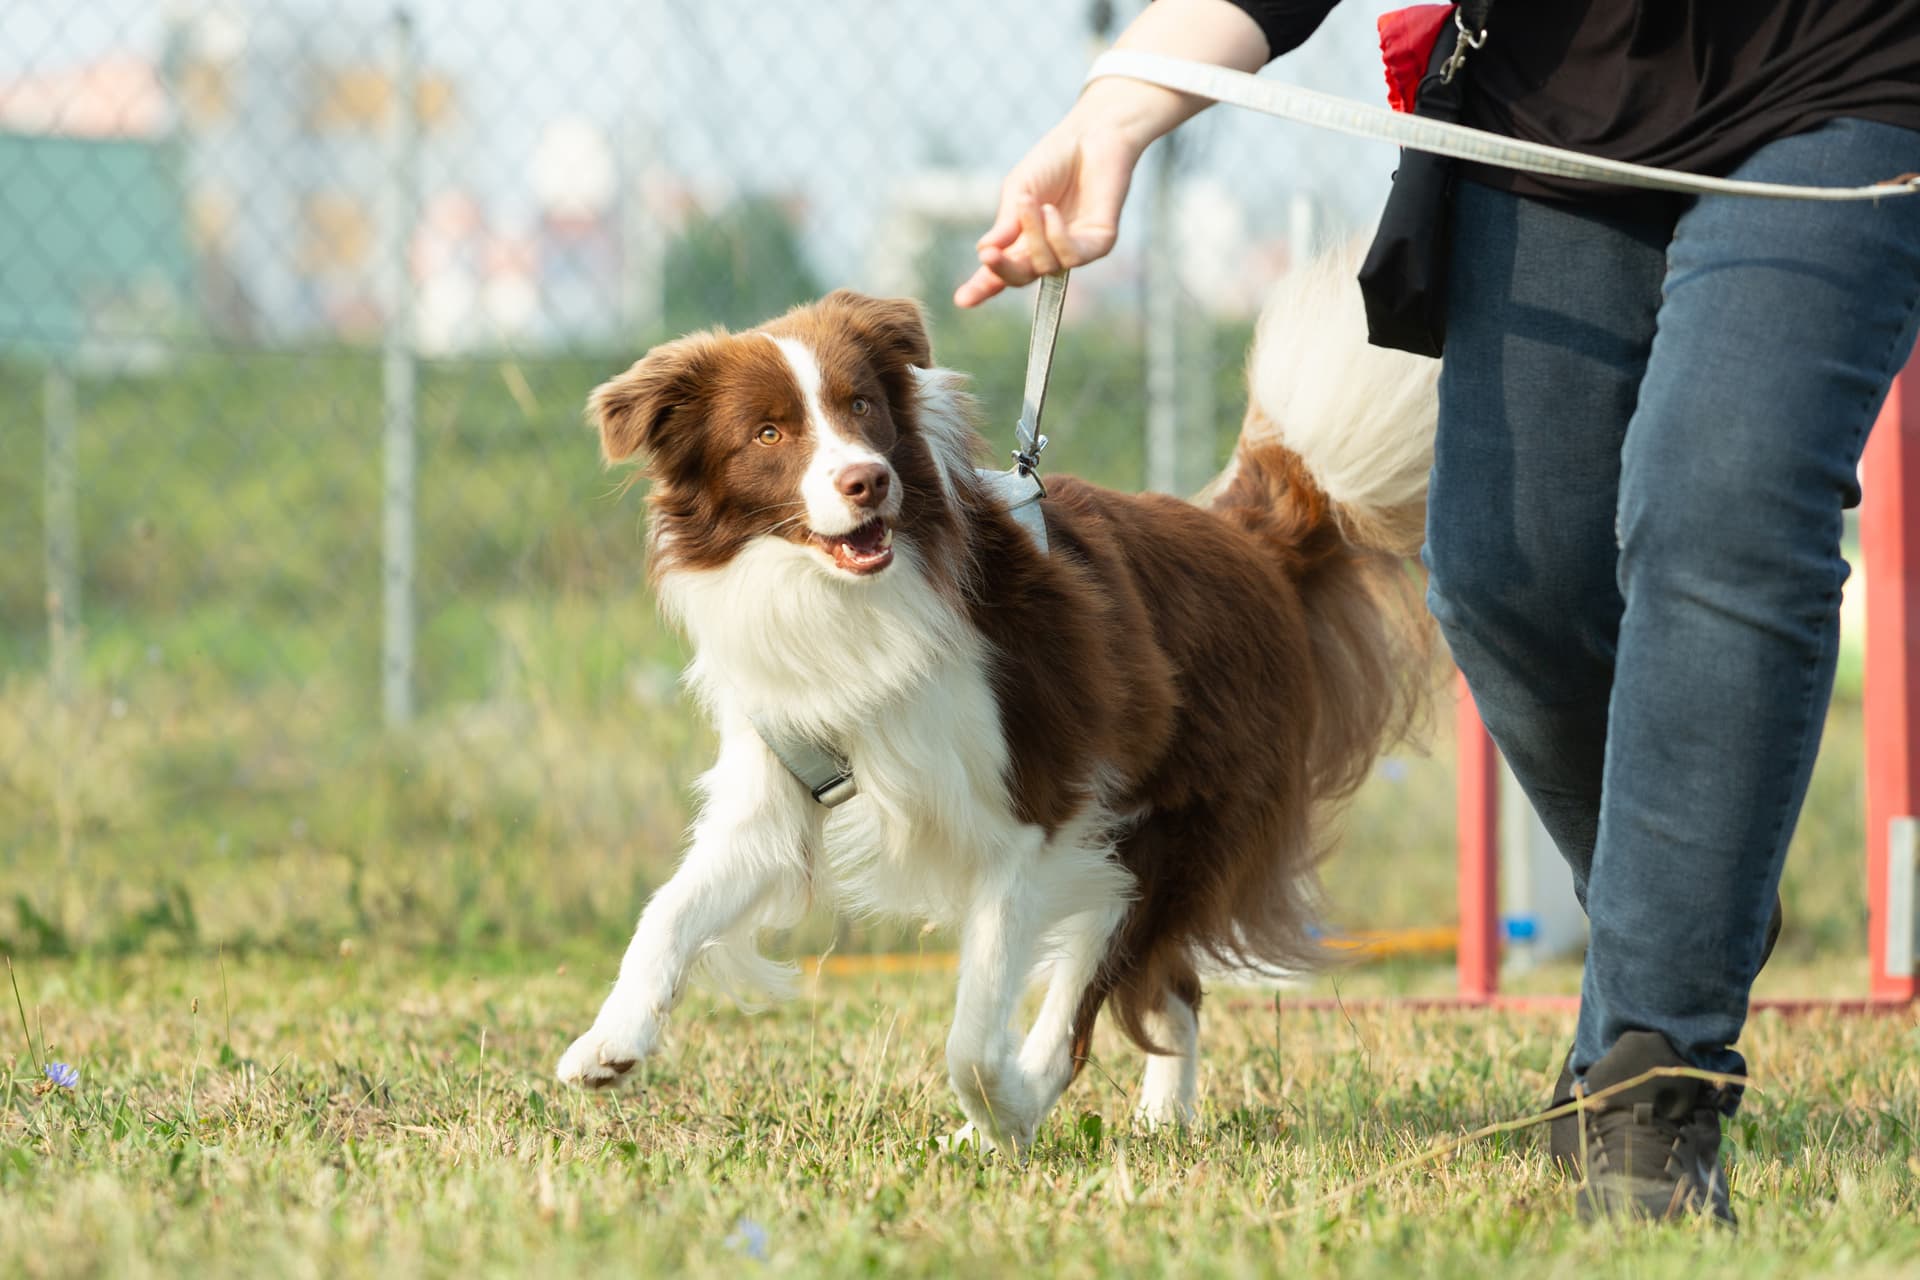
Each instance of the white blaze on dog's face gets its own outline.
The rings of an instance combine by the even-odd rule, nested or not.
[[[839,292],[743,335],[714,331],[667,343],[594,392],[589,408],[610,463],[645,453],[653,509],[655,570],[714,568],[729,562],[753,542],[772,540],[810,549],[815,563],[836,576],[863,579],[892,565],[894,535],[939,502],[940,472],[918,428],[915,369],[931,366],[931,351],[918,305]]]
[[[811,452],[800,486],[808,523],[838,567],[854,574],[877,572],[892,561],[893,528],[901,506],[901,488],[887,454],[898,434],[872,397],[858,393],[828,400],[822,370],[814,352],[799,338],[768,336],[788,364],[802,397]]]

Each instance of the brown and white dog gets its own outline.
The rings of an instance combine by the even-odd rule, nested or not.
[[[658,600],[692,640],[689,681],[719,726],[719,759],[700,784],[706,800],[680,868],[646,906],[610,997],[558,1064],[560,1080],[592,1088],[614,1085],[651,1051],[696,960],[728,979],[776,989],[791,971],[758,955],[757,931],[791,925],[814,899],[953,925],[960,936],[958,991],[947,1056],[951,1082],[976,1140],[1021,1149],[1083,1063],[1103,1005],[1149,1057],[1138,1108],[1152,1122],[1186,1119],[1194,1107],[1202,966],[1296,966],[1309,960],[1315,864],[1328,842],[1329,818],[1410,715],[1427,671],[1403,646],[1417,634],[1402,555],[1416,543],[1431,447],[1434,363],[1368,347],[1352,278],[1338,262],[1297,272],[1275,292],[1251,361],[1249,421],[1233,463],[1199,505],[1049,476],[1044,553],[976,478],[984,448],[960,375],[935,367],[919,307],[840,292],[744,333],[704,332],[663,345],[592,393],[590,411],[610,464],[643,455],[650,485],[650,562]],[[852,763],[860,795],[831,812],[816,803],[755,733],[754,715],[834,748]],[[1020,1038],[1012,1022],[1028,980],[1043,971],[1048,987],[1033,1029]]]

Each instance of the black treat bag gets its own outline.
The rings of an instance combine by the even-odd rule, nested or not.
[[[1452,235],[1453,188],[1459,164],[1451,158],[1404,148],[1374,239],[1358,273],[1371,344],[1430,357],[1442,355],[1446,329],[1447,287]],[[1457,65],[1449,78],[1445,69],[1457,52],[1464,53],[1453,31],[1443,30],[1434,47],[1413,106],[1415,115],[1457,124],[1461,116],[1462,82]],[[1487,4],[1463,6],[1471,29],[1483,32]]]

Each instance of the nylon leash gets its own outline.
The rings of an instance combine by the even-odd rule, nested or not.
[[[1857,187],[1819,187],[1745,181],[1685,173],[1587,155],[1358,102],[1205,63],[1130,50],[1116,50],[1098,56],[1085,81],[1109,77],[1128,78],[1347,135],[1396,143],[1403,147],[1538,175],[1589,180],[1668,192],[1829,201],[1873,201],[1920,193],[1920,174],[1904,174],[1881,183]]]
[[[1062,270],[1039,280],[1029,343],[1028,362],[1021,413],[1016,425],[1017,448],[1013,455],[1019,471],[1037,477],[1039,456],[1049,441],[1039,430],[1070,272]]]
[[[982,468],[977,472],[982,486],[1003,504],[1044,554],[1051,549],[1041,504],[1047,493],[1039,475],[1040,456],[1050,441],[1041,431],[1042,416],[1063,310],[1069,272],[1064,270],[1039,279],[1029,340],[1028,360],[1021,412],[1015,426],[1016,447],[1012,452],[1014,466],[1005,472]]]

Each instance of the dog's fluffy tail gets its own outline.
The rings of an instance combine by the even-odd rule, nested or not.
[[[1437,417],[1436,381],[1440,362],[1368,345],[1363,304],[1354,276],[1360,256],[1357,247],[1321,256],[1290,272],[1275,288],[1262,311],[1248,365],[1249,408],[1234,460],[1202,497],[1203,504],[1226,505],[1231,489],[1240,488],[1239,501],[1290,503],[1302,470],[1328,502],[1347,539],[1357,545],[1406,556],[1419,549]]]
[[[1362,300],[1354,278],[1358,249],[1323,256],[1291,272],[1276,286],[1262,313],[1248,366],[1249,408],[1233,462],[1199,501],[1262,532],[1293,568],[1311,633],[1319,700],[1310,750],[1315,797],[1325,819],[1366,778],[1378,753],[1406,733],[1424,709],[1432,684],[1430,632],[1413,568],[1404,560],[1419,548],[1437,415],[1437,361],[1368,345]],[[1321,820],[1318,840],[1329,838]]]

